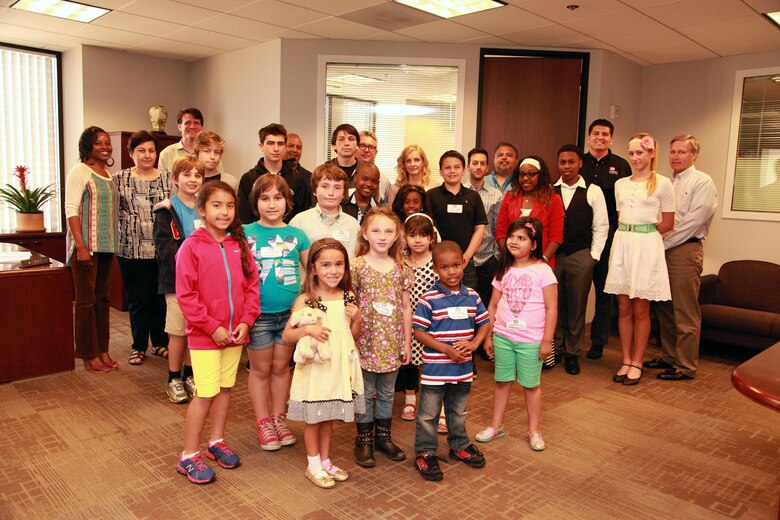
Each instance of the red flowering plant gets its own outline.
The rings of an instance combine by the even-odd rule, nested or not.
[[[18,178],[20,186],[20,190],[9,184],[4,188],[0,188],[0,199],[8,203],[15,208],[18,213],[37,213],[42,211],[41,208],[44,204],[55,197],[56,191],[52,189],[53,185],[40,188],[30,189],[28,183],[29,168],[20,164],[14,168],[14,177]]]

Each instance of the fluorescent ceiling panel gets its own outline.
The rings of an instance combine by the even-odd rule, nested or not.
[[[394,0],[397,2],[435,15],[444,18],[450,18],[459,16],[488,10],[504,6],[505,3],[495,0]]]
[[[12,8],[30,12],[52,16],[84,23],[88,23],[111,11],[110,10],[69,1],[65,0],[20,0],[11,6]]]

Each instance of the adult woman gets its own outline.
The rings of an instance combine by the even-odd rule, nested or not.
[[[496,238],[499,248],[503,249],[509,225],[522,215],[539,219],[542,224],[542,240],[543,258],[553,268],[555,264],[555,254],[563,239],[564,218],[565,214],[562,199],[554,191],[547,166],[542,158],[537,156],[527,156],[521,162],[518,169],[514,172],[511,181],[512,190],[507,192],[501,204],[496,225]]]
[[[609,269],[605,285],[605,293],[617,294],[619,316],[618,321],[622,354],[622,365],[613,378],[614,382],[629,385],[637,385],[641,377],[643,356],[646,348],[650,330],[649,310],[651,301],[663,301],[671,299],[671,295],[662,234],[673,229],[675,204],[673,187],[670,180],[656,173],[657,147],[655,139],[647,133],[641,133],[630,138],[628,152],[633,174],[614,183],[619,222],[610,253]]]
[[[422,187],[425,191],[431,187],[431,174],[427,157],[424,151],[419,145],[413,144],[405,147],[397,159],[397,174],[396,182],[389,187],[387,197],[387,205],[392,206],[395,197],[402,186],[409,184]]]
[[[108,354],[109,340],[109,309],[108,282],[116,246],[116,237],[118,198],[117,190],[106,168],[113,152],[110,139],[107,133],[99,127],[91,126],[83,131],[79,139],[79,157],[81,162],[72,168],[68,174],[65,187],[65,210],[69,231],[68,236],[71,252],[69,257],[75,292],[75,357],[83,359],[85,370],[95,373],[104,373],[119,366]]]
[[[150,338],[153,346],[152,353],[167,359],[168,336],[164,331],[166,308],[164,296],[158,293],[158,268],[153,232],[154,219],[152,213],[154,205],[166,199],[170,194],[171,181],[167,172],[162,172],[154,167],[157,145],[156,137],[146,131],[138,131],[131,135],[128,144],[128,151],[136,166],[113,173],[113,179],[119,191],[119,216],[117,257],[127,298],[132,338],[132,348],[128,361],[130,365],[141,365],[144,361]]]

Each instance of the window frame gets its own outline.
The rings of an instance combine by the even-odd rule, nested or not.
[[[725,177],[724,193],[721,216],[725,219],[750,220],[780,222],[780,213],[756,211],[741,211],[732,209],[736,176],[737,156],[739,144],[739,135],[741,127],[742,105],[743,101],[745,80],[750,78],[774,75],[780,75],[780,66],[763,68],[738,70],[735,75],[735,85],[734,90]]]
[[[431,58],[364,56],[349,55],[318,55],[317,105],[317,134],[316,157],[319,158],[317,164],[322,164],[327,160],[328,152],[323,141],[320,137],[324,135],[326,124],[326,83],[327,67],[328,63],[353,63],[375,65],[411,65],[456,67],[458,72],[456,108],[458,112],[454,134],[455,138],[454,149],[461,150],[463,146],[463,122],[465,103],[466,60],[450,58]],[[430,156],[428,161],[433,161]]]

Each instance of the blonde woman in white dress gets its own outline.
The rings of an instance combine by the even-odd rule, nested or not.
[[[654,138],[645,132],[632,137],[629,142],[628,153],[633,175],[616,181],[615,188],[619,226],[614,239],[610,255],[609,269],[604,292],[618,295],[619,327],[622,356],[622,365],[613,378],[613,382],[636,386],[641,378],[643,357],[648,341],[650,329],[650,301],[668,301],[671,296],[662,235],[674,227],[674,193],[671,181],[655,172],[657,157],[657,144]]]

